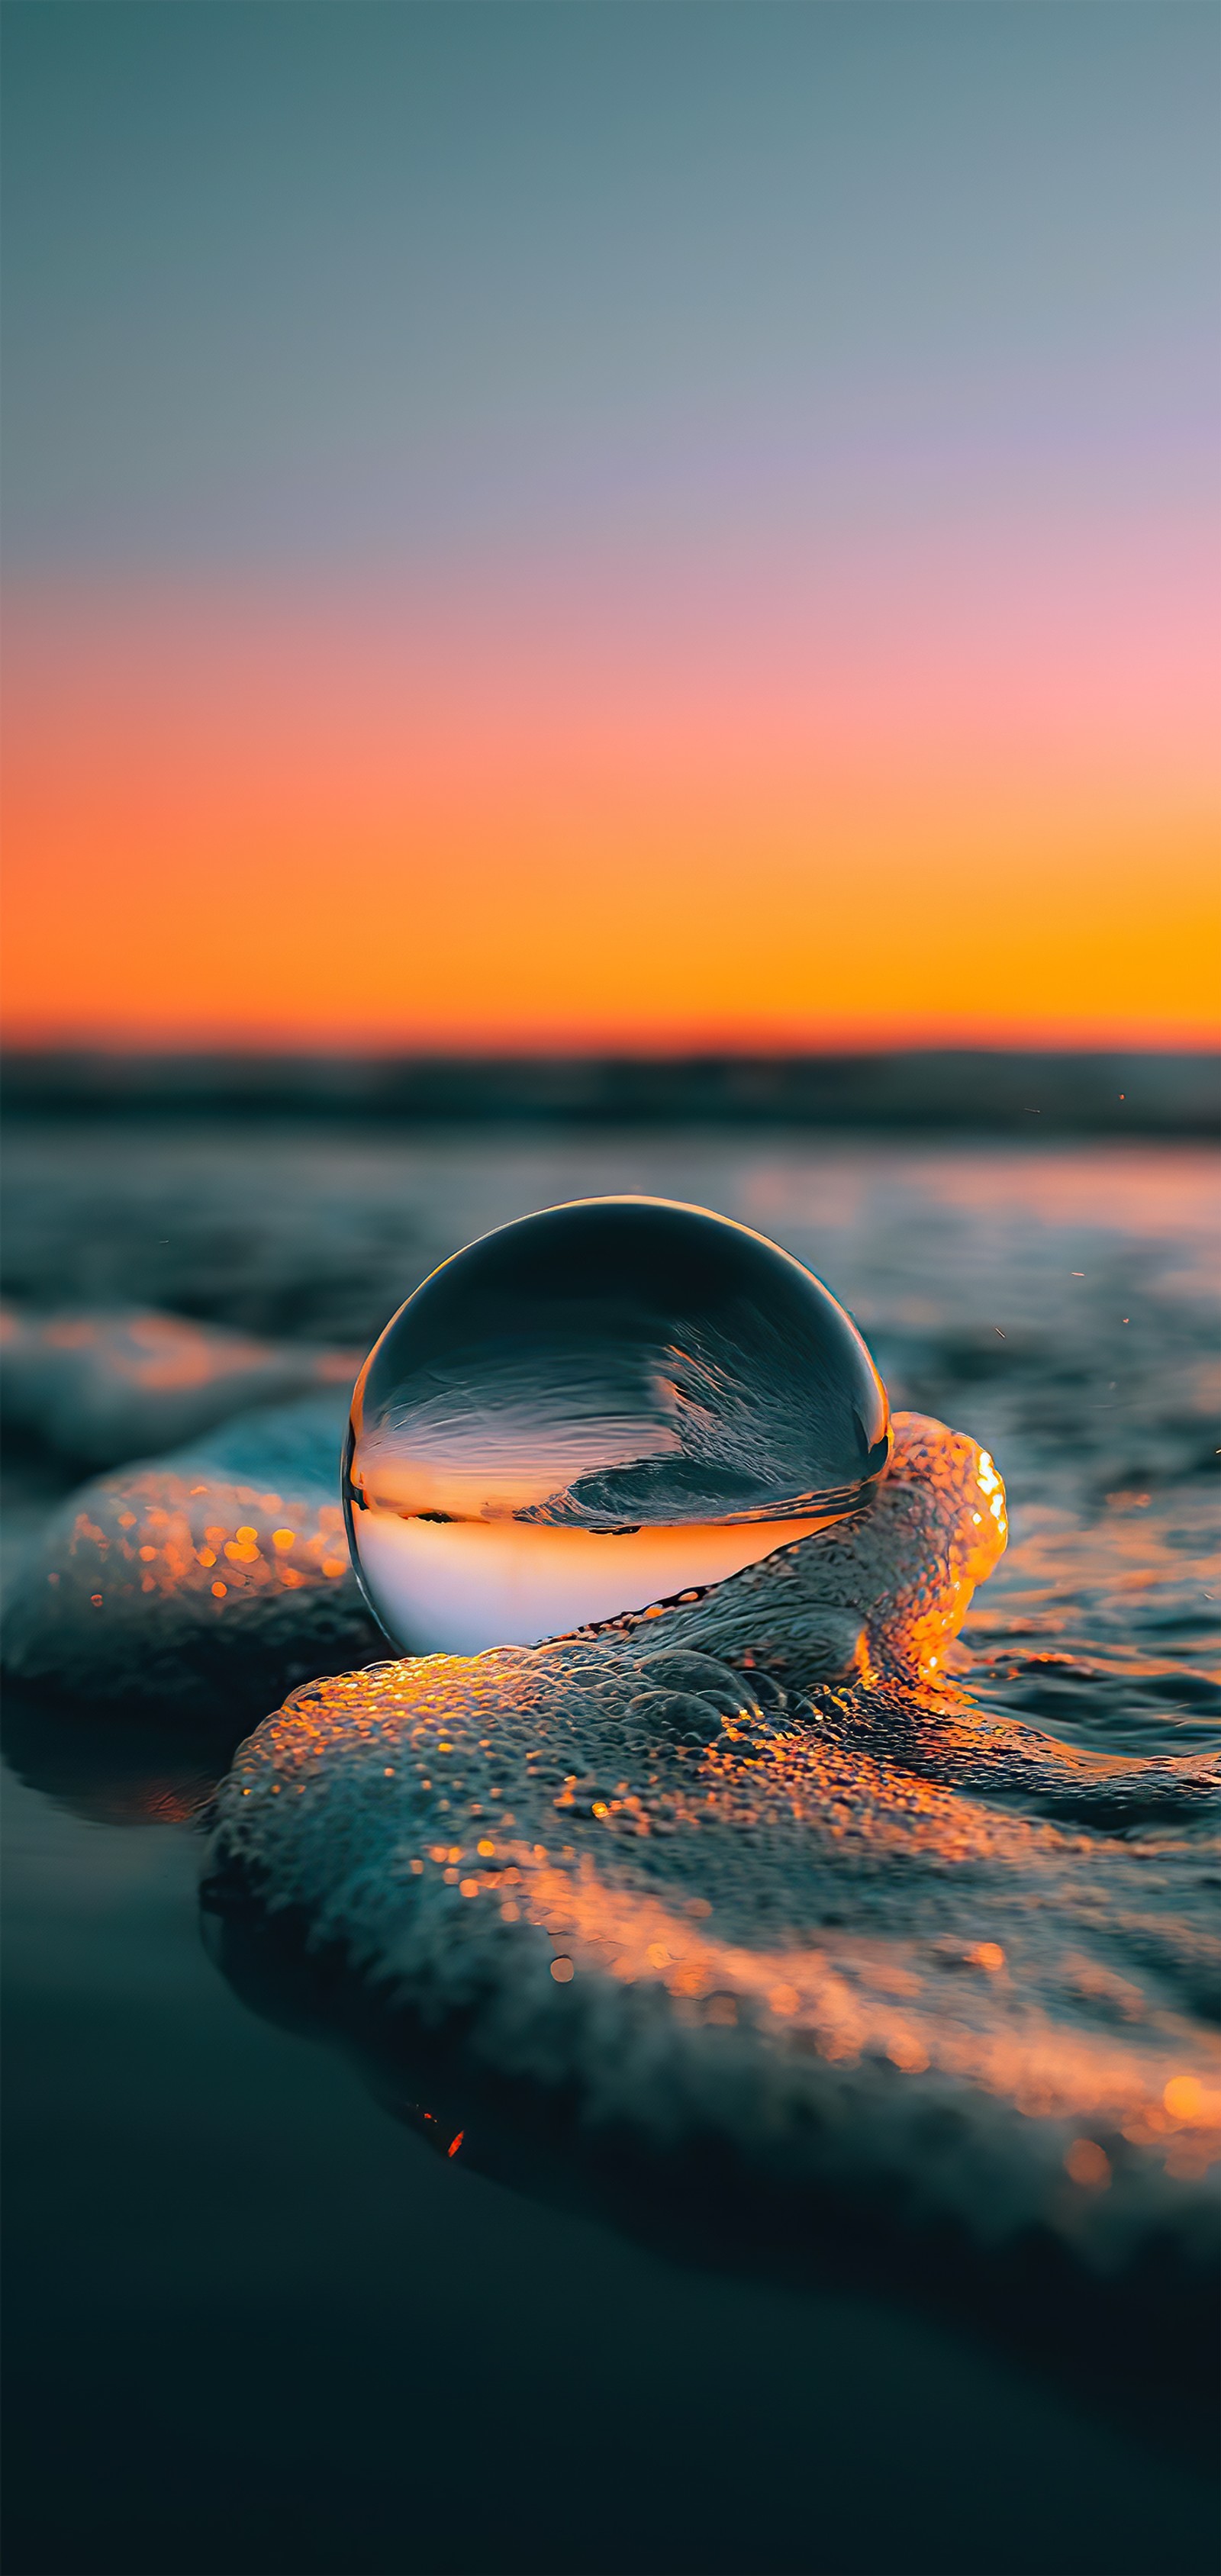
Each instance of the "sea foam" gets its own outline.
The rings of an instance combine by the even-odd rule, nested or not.
[[[303,1688],[244,1745],[219,1797],[206,1900],[232,1963],[266,1935],[314,1962],[329,2019],[350,2029],[371,2003],[449,2092],[451,2137],[494,2170],[493,2133],[543,2119],[573,2159],[672,2171],[675,2159],[732,2173],[737,2201],[801,2229],[813,2213],[983,2268],[1037,2246],[1073,2279],[1203,2281],[1212,2237],[1205,2176],[1221,2104],[1206,2016],[1214,1973],[1199,1929],[1200,1815],[1215,1783],[1198,1762],[1089,1757],[1015,1721],[982,1718],[955,1673],[955,1631],[1004,1544],[1004,1492],[993,1461],[970,1440],[920,1416],[897,1415],[892,1473],[864,1510],[691,1598],[542,1646],[386,1663]]]

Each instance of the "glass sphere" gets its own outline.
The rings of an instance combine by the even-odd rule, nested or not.
[[[397,1311],[364,1364],[354,1395],[342,1477],[352,1561],[373,1612],[403,1651],[475,1653],[497,1644],[530,1644],[710,1585],[859,1504],[887,1466],[891,1442],[886,1394],[860,1334],[830,1292],[800,1263],[752,1230],[707,1211],[655,1198],[621,1197],[574,1202],[507,1224],[444,1262]]]

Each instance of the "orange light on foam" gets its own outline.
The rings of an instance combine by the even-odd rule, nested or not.
[[[1112,2178],[1111,2162],[1103,2149],[1093,2140],[1085,2137],[1075,2140],[1066,2153],[1064,2160],[1065,2168],[1072,2180],[1081,2187],[1089,2189],[1107,2189]]]

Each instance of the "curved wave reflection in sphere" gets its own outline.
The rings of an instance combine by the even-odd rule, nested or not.
[[[796,1260],[751,1230],[704,1210],[657,1199],[620,1197],[575,1202],[507,1224],[445,1262],[403,1305],[374,1347],[356,1386],[344,1464],[344,1502],[353,1561],[372,1609],[405,1651],[476,1653],[496,1644],[529,1644],[717,1582],[858,1504],[888,1466],[891,1436],[886,1394],[859,1332],[828,1290]]]

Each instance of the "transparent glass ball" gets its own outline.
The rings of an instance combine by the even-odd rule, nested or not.
[[[829,1291],[800,1263],[752,1230],[707,1211],[655,1198],[621,1197],[574,1202],[507,1224],[444,1262],[399,1309],[372,1350],[355,1388],[342,1478],[352,1560],[374,1614],[403,1651],[475,1653],[497,1644],[530,1644],[706,1587],[859,1504],[886,1468],[891,1447],[887,1397],[860,1333]]]

